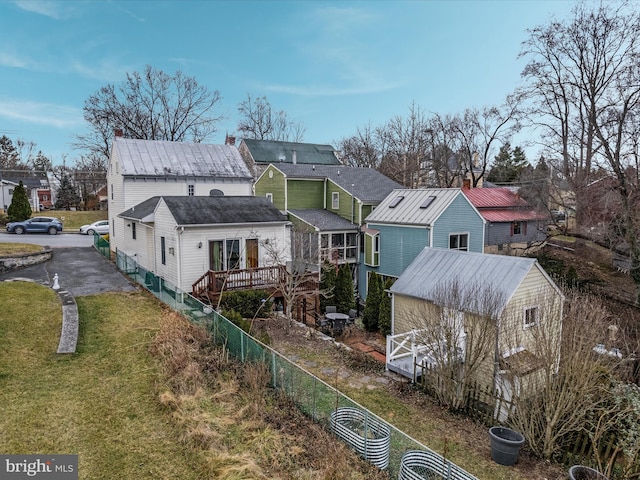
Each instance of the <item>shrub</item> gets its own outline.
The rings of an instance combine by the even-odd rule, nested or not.
[[[253,323],[251,319],[246,319],[238,312],[234,310],[222,310],[221,314],[226,318],[245,332],[253,336],[263,343],[269,345],[271,342],[270,338],[267,332],[262,331],[258,332],[253,330]]]
[[[32,211],[27,194],[22,181],[20,181],[18,186],[15,187],[11,203],[7,210],[8,220],[11,222],[27,220],[31,217]]]
[[[233,310],[239,313],[241,317],[250,319],[259,316],[267,316],[273,309],[273,302],[266,291],[260,290],[251,290],[249,291],[242,291],[224,292],[220,304],[221,310]]]
[[[379,310],[378,327],[380,332],[385,336],[391,334],[391,300],[389,296],[383,291],[390,288],[393,284],[393,280],[389,278],[384,285],[384,289],[381,293],[381,300]]]
[[[370,275],[367,296],[364,310],[362,318],[363,323],[366,330],[372,332],[378,330],[378,326],[380,307],[380,303],[382,299],[382,281],[380,276],[373,271]]]
[[[339,268],[335,286],[334,297],[335,304],[339,312],[348,313],[350,309],[355,308],[355,298],[353,280],[350,266],[347,264],[342,264]]]

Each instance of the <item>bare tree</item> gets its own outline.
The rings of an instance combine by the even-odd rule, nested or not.
[[[408,321],[416,327],[415,335],[417,344],[423,345],[432,380],[429,385],[439,401],[453,410],[461,409],[466,400],[466,389],[472,381],[476,380],[482,370],[491,372],[494,356],[500,314],[505,304],[505,300],[500,293],[489,286],[476,284],[466,284],[455,280],[440,284],[434,289],[431,302],[421,302],[406,313]]]
[[[291,248],[287,245],[279,245],[273,241],[261,243],[266,253],[266,261],[268,265],[280,267],[281,272],[277,280],[277,290],[282,295],[285,305],[285,315],[290,324],[293,319],[293,309],[301,300],[318,300],[319,290],[318,258],[318,242],[316,233],[301,226],[297,226],[292,231]]]
[[[125,81],[118,85],[108,84],[89,97],[84,104],[84,117],[89,126],[89,133],[77,136],[73,147],[86,150],[92,154],[108,159],[112,139],[115,129],[122,130],[124,137],[139,139],[201,142],[214,133],[222,116],[213,114],[222,97],[218,91],[210,91],[193,77],[189,77],[178,71],[172,76],[159,69],[147,65],[142,73],[134,72],[126,75]]]
[[[638,204],[638,148],[640,92],[640,13],[630,2],[602,2],[590,11],[585,3],[580,3],[574,8],[572,18],[563,22],[555,21],[532,30],[522,52],[530,60],[522,75],[530,82],[527,91],[533,101],[532,116],[543,131],[547,147],[562,159],[559,166],[571,182],[576,194],[578,223],[582,220],[583,193],[595,167],[604,168],[616,181],[621,200],[625,239],[629,246],[632,265],[632,274],[640,292],[640,221],[635,214]]]
[[[521,113],[519,95],[510,95],[502,106],[498,107],[469,108],[453,119],[453,129],[456,133],[455,148],[463,172],[470,176],[471,183],[475,187],[485,175],[492,159],[496,156],[499,147],[509,142],[510,138],[520,127],[519,121]]]
[[[405,117],[397,116],[391,119],[385,126],[378,129],[377,134],[381,148],[381,159],[379,170],[386,175],[408,188],[415,188],[423,183],[423,177],[431,166],[425,164],[430,159],[431,138],[426,115],[419,105],[414,103],[410,105],[409,114]]]
[[[236,128],[244,138],[264,140],[270,140],[300,142],[303,140],[304,134],[306,129],[302,123],[292,121],[284,110],[275,111],[266,96],[260,97],[253,97],[247,93],[247,98],[240,103],[238,107],[240,119]]]
[[[537,326],[527,329],[527,334],[531,336],[531,359],[525,366],[531,370],[518,381],[514,410],[509,418],[510,424],[524,435],[531,450],[542,458],[551,459],[560,449],[563,440],[569,436],[586,429],[589,417],[602,409],[605,404],[602,389],[608,386],[619,359],[606,353],[599,354],[594,348],[602,341],[603,323],[609,314],[597,298],[583,293],[573,291],[567,294],[562,322],[562,332],[560,341],[549,326],[554,320],[554,309],[547,307],[541,310]],[[522,343],[515,330],[502,348],[515,349]]]
[[[336,143],[339,151],[342,162],[350,166],[359,167],[378,168],[381,161],[381,155],[382,148],[377,130],[373,128],[370,123],[363,128],[358,128],[355,134],[349,137],[345,137]]]

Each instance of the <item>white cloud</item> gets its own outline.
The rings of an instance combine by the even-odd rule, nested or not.
[[[82,111],[76,108],[63,105],[59,105],[29,101],[8,100],[0,99],[0,117],[4,117],[10,120],[21,121],[50,126],[57,128],[64,129],[78,126],[83,123]]]
[[[32,62],[23,57],[20,57],[16,55],[4,52],[0,52],[0,66],[8,67],[13,68],[20,68],[25,69],[29,68],[32,64]]]
[[[70,3],[50,0],[19,0],[15,2],[18,7],[26,11],[49,17],[56,20],[63,20],[73,17],[74,9]]]

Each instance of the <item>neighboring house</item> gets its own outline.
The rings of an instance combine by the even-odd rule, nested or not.
[[[188,196],[231,195],[229,196],[251,195],[252,176],[241,157],[236,147],[225,145],[196,144],[162,141],[126,139],[120,136],[114,136],[108,170],[108,206],[110,225],[110,245],[112,250],[124,249],[127,232],[124,220],[118,216],[122,212],[154,196],[163,195]]]
[[[425,343],[419,340],[430,337],[422,334],[430,328],[429,322],[435,318],[436,326],[447,332],[446,336],[455,338],[456,359],[462,362],[460,368],[470,368],[468,361],[477,345],[473,340],[473,328],[477,329],[482,315],[491,310],[491,329],[486,331],[493,338],[487,351],[478,361],[473,380],[482,388],[497,389],[506,395],[517,395],[524,382],[531,382],[544,357],[548,364],[548,354],[545,349],[554,351],[552,361],[557,368],[562,323],[562,306],[564,298],[560,290],[534,258],[486,254],[426,247],[416,258],[389,290],[392,300],[392,333],[387,339],[387,368],[412,378],[414,362],[438,369],[438,352],[447,342],[443,336],[441,342]],[[441,318],[436,312],[444,312],[453,320],[444,325],[437,325]],[[455,294],[447,294],[455,289]]]
[[[30,205],[33,211],[38,212],[41,210],[41,204],[39,194],[41,192],[48,197],[50,203],[51,196],[51,192],[46,172],[41,171],[19,170],[0,170],[0,205],[5,211],[11,203],[13,196],[13,190],[22,181],[28,197]]]
[[[195,282],[209,271],[240,271],[273,265],[266,246],[284,251],[284,259],[288,260],[290,224],[286,217],[266,199],[249,196],[154,196],[118,214],[123,226],[122,240],[118,249],[136,260],[139,266],[175,285],[183,291],[190,293]]]
[[[283,163],[269,165],[258,179],[254,187],[255,195],[270,199],[277,208],[288,213],[293,223],[314,237],[308,240],[310,244],[315,245],[318,252],[318,265],[326,259],[336,264],[349,263],[354,266],[358,265],[359,239],[360,227],[367,215],[394,189],[400,185],[373,169],[343,166],[344,165],[309,165]]]
[[[390,193],[366,219],[366,227],[363,231],[364,235],[364,267],[360,269],[359,294],[363,299],[366,295],[369,272],[376,272],[384,277],[397,278],[426,246],[478,252],[483,252],[485,222],[480,214],[459,188],[448,189],[398,189]]]
[[[485,253],[521,254],[541,245],[546,240],[546,233],[547,217],[537,212],[522,198],[516,193],[507,188],[467,188],[461,189],[465,195],[480,213],[486,222],[485,226],[484,249]]]
[[[322,144],[312,144],[270,140],[242,139],[238,148],[248,167],[257,179],[261,175],[269,164],[280,164],[284,163],[308,165],[340,165],[341,163],[333,146]],[[235,137],[227,137],[226,144],[235,145]]]

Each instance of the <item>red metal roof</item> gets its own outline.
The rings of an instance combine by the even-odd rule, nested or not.
[[[532,210],[514,209],[479,209],[480,213],[484,219],[490,222],[510,222],[517,221],[540,220],[544,219],[545,217]]]
[[[486,208],[502,208],[529,207],[528,203],[518,195],[507,188],[502,187],[498,188],[480,188],[462,189],[463,192],[474,206],[479,209]]]

